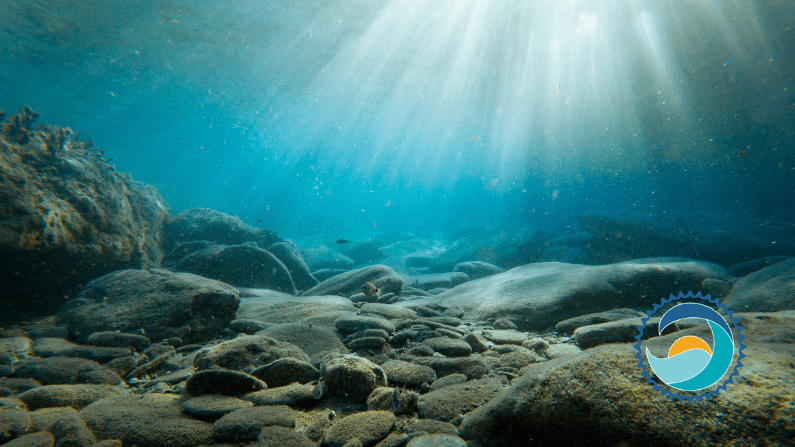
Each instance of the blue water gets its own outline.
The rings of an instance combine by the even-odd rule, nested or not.
[[[465,221],[519,221],[539,225],[572,225],[580,212],[616,208],[655,211],[724,210],[795,221],[795,94],[795,4],[752,0],[646,1],[638,0],[568,1],[238,1],[2,1],[0,11],[0,108],[9,113],[26,104],[42,114],[42,121],[71,127],[103,148],[118,169],[157,187],[175,212],[197,206],[217,209],[287,234],[377,230],[438,231]]]

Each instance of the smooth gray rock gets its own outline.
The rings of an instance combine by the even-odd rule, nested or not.
[[[103,363],[118,358],[130,356],[130,348],[117,348],[75,344],[66,340],[59,338],[40,338],[35,340],[33,353],[41,357],[54,357],[58,356],[67,357],[74,357],[88,359]]]
[[[392,334],[395,330],[395,325],[388,320],[378,317],[354,315],[339,318],[335,323],[335,327],[341,334],[349,334],[370,329],[380,329],[385,331],[389,334]]]
[[[59,321],[68,328],[71,336],[79,340],[86,340],[92,333],[116,330],[129,333],[142,333],[152,340],[160,340],[178,336],[188,343],[212,339],[233,319],[239,303],[238,291],[229,285],[217,281],[186,273],[174,273],[164,270],[152,269],[148,271],[140,270],[123,270],[114,272],[91,281],[78,296],[70,300],[57,315]]]
[[[121,378],[115,373],[105,368],[95,361],[79,358],[52,357],[39,359],[35,358],[24,359],[14,364],[14,377],[34,379],[44,385],[59,384],[92,383],[97,384],[117,384],[121,382]]]
[[[282,262],[288,270],[297,290],[301,291],[310,289],[320,282],[313,276],[300,253],[297,247],[289,242],[279,242],[268,247],[267,250]]]
[[[432,348],[436,352],[449,357],[456,357],[467,356],[472,353],[472,348],[467,342],[462,339],[454,339],[446,337],[437,337],[424,340],[422,343]]]
[[[86,342],[92,345],[105,347],[128,348],[139,352],[145,350],[150,344],[150,340],[142,335],[117,332],[103,331],[105,332],[96,332],[92,334],[87,338]]]
[[[380,366],[386,374],[388,381],[400,384],[404,384],[414,386],[418,386],[424,383],[433,383],[436,379],[436,372],[430,367],[398,360],[389,360]]]
[[[343,269],[320,269],[312,272],[313,277],[315,277],[320,283],[334,276],[347,272],[349,270]]]
[[[31,411],[41,408],[60,407],[71,407],[76,409],[80,409],[96,401],[109,397],[116,396],[124,392],[123,388],[107,385],[79,384],[73,385],[48,385],[35,388],[16,395]]]
[[[403,277],[404,284],[416,288],[426,291],[438,288],[451,288],[469,281],[470,279],[466,273],[460,272],[448,272],[444,273],[435,273],[422,275],[408,276]]]
[[[316,445],[309,441],[305,435],[288,428],[273,425],[262,428],[258,437],[258,447],[312,447]]]
[[[322,379],[326,392],[331,395],[335,395],[344,400],[351,402],[365,402],[367,398],[375,388],[387,385],[387,376],[381,367],[364,358],[351,354],[332,357],[325,360],[321,369],[326,369]]]
[[[795,396],[791,393],[795,372],[788,362],[795,354],[795,311],[762,314],[733,314],[741,319],[746,346],[740,381],[730,384],[706,405],[687,405],[660,395],[651,385],[639,380],[637,352],[632,343],[602,345],[579,354],[530,365],[522,370],[522,375],[495,399],[467,415],[460,426],[461,436],[483,446],[522,445],[529,439],[555,434],[558,445],[598,445],[606,439],[633,439],[633,445],[687,445],[700,446],[744,444],[749,440],[763,439],[771,445],[787,445],[791,440],[790,414],[776,409],[792,407]],[[644,341],[641,348],[644,352],[647,346],[654,355],[664,355],[674,341],[685,335],[693,335],[710,342],[711,332],[708,326],[702,325],[681,332]],[[692,420],[709,420],[708,425],[692,424]],[[594,419],[594,413],[603,417]]]
[[[348,297],[360,292],[363,285],[367,282],[373,283],[379,290],[380,294],[391,293],[399,294],[402,290],[403,282],[399,275],[390,267],[383,265],[376,265],[350,271],[330,278],[316,286],[302,293],[302,296],[337,295]]]
[[[387,411],[366,411],[341,418],[327,431],[324,440],[324,444],[330,447],[343,447],[351,438],[358,438],[362,444],[370,444],[387,436],[391,430],[395,422],[395,415]]]
[[[501,380],[495,376],[491,376],[459,384],[455,384],[444,387],[420,396],[418,404],[418,413],[420,417],[445,421],[452,420],[460,414],[464,414],[489,401],[499,394],[503,388]]]
[[[277,405],[298,406],[316,401],[313,395],[314,385],[293,383],[289,385],[248,393],[240,396],[241,399],[249,401],[258,406],[273,406]]]
[[[507,270],[503,268],[486,262],[478,261],[471,261],[455,264],[453,271],[465,273],[471,281],[496,274],[502,273]]]
[[[569,318],[584,314],[606,311],[617,307],[648,308],[670,294],[672,290],[699,290],[704,279],[713,278],[724,280],[728,279],[724,268],[714,264],[694,260],[672,261],[664,259],[646,259],[600,266],[548,263],[531,264],[515,268],[504,273],[460,285],[431,299],[444,306],[461,306],[467,313],[467,318],[477,321],[503,318],[510,319],[522,330],[542,330]]]
[[[262,288],[275,290],[295,295],[297,291],[287,267],[271,253],[266,250],[253,245],[234,245],[230,246],[214,246],[189,254],[173,264],[173,268],[178,271],[191,273],[220,281],[235,286],[253,288]]]
[[[316,325],[325,320],[324,316],[329,316],[330,322],[329,326],[333,326],[333,321],[343,315],[355,314],[358,310],[349,299],[338,296],[304,296],[298,297],[274,291],[258,289],[243,289],[241,301],[237,314],[237,319],[247,319],[273,323],[290,323],[309,322]]]
[[[795,257],[789,260],[780,262],[750,274],[738,280],[731,292],[722,301],[729,309],[742,312],[771,312],[795,309]]]
[[[286,406],[258,406],[234,411],[218,419],[214,424],[215,435],[218,440],[247,441],[257,439],[263,427],[272,426],[279,426],[289,428],[293,428],[298,417],[298,413]]]
[[[555,326],[555,330],[559,333],[564,334],[572,334],[579,327],[603,323],[629,318],[646,317],[645,313],[632,309],[622,308],[602,312],[577,316],[560,322]]]

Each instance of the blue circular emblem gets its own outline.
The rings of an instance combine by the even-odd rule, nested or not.
[[[744,353],[744,340],[738,318],[733,318],[733,311],[729,310],[716,299],[712,299],[709,294],[705,298],[700,292],[694,295],[690,290],[686,296],[681,291],[676,297],[672,294],[646,313],[636,337],[636,357],[647,383],[652,384],[654,388],[672,399],[677,398],[681,401],[689,401],[707,399],[712,395],[716,395],[729,384],[738,373]],[[667,357],[659,358],[650,353],[648,349],[641,351],[641,339],[651,317],[662,307],[671,302],[684,298],[696,298],[712,304],[723,310],[735,327],[738,339],[736,345],[732,331],[725,319],[714,308],[699,302],[688,302],[672,307],[663,314],[659,323],[658,332],[660,336],[665,328],[678,321],[689,318],[697,318],[708,322],[713,336],[713,347],[697,336],[683,336],[676,340],[669,349]],[[732,372],[720,386],[713,390],[698,394],[680,394],[679,392],[696,393],[717,384],[730,368],[736,351],[738,352],[737,361]],[[658,380],[675,391],[669,390],[655,382],[644,363],[644,354],[651,370]]]

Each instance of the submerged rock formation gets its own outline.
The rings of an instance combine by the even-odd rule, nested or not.
[[[90,140],[81,142],[70,129],[46,125],[34,125],[39,114],[26,107],[4,122],[0,134],[0,290],[4,291],[0,320],[7,321],[22,316],[51,312],[63,302],[64,296],[74,294],[88,281],[111,271],[127,268],[146,268],[157,265],[162,255],[159,246],[160,227],[168,211],[166,203],[154,187],[135,181],[127,174],[117,172],[102,156],[103,152],[93,146]]]

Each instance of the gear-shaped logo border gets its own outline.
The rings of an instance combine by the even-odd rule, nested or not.
[[[743,365],[741,361],[745,356],[743,351],[745,347],[742,341],[746,338],[742,334],[742,328],[739,324],[739,318],[733,317],[733,310],[728,310],[725,305],[720,304],[718,298],[712,299],[709,293],[704,297],[700,291],[695,295],[689,290],[686,296],[681,290],[677,296],[670,294],[668,299],[663,298],[659,305],[655,303],[652,310],[646,312],[646,317],[642,318],[642,325],[638,327],[639,334],[635,338],[637,342],[634,346],[637,352],[635,356],[638,360],[638,365],[642,371],[642,377],[646,377],[646,384],[652,384],[655,391],[660,391],[662,395],[667,396],[673,401],[678,398],[680,402],[685,401],[690,403],[694,400],[700,402],[708,399],[712,396],[717,396],[721,389],[726,389],[727,385],[732,382],[735,376],[739,377],[739,370]],[[735,365],[731,373],[722,384],[718,386],[715,390],[693,396],[683,395],[670,391],[657,383],[651,376],[648,370],[644,364],[641,346],[643,333],[653,315],[662,307],[671,302],[684,298],[698,298],[718,306],[731,321],[736,329],[739,349],[738,350],[739,354]]]

